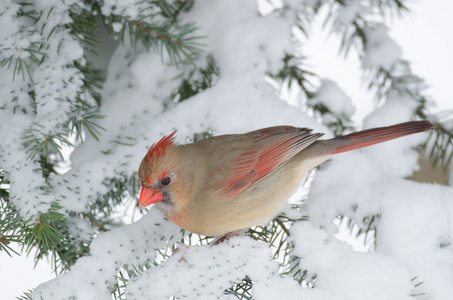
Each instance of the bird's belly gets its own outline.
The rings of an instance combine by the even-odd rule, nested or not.
[[[202,221],[200,225],[193,228],[187,228],[189,231],[209,236],[220,236],[235,231],[248,228],[252,226],[260,225],[264,225],[267,223],[280,213],[289,198],[297,190],[297,186],[289,193],[285,194],[269,193],[263,194],[258,192],[254,195],[246,199],[247,203],[236,204],[236,203],[228,207],[228,209],[218,211],[217,216],[213,218],[207,218]]]
[[[235,231],[248,228],[257,225],[264,225],[278,215],[287,201],[298,189],[305,174],[296,174],[289,178],[279,178],[278,174],[267,180],[265,178],[251,187],[232,197],[214,200],[205,202],[202,209],[191,215],[196,216],[195,218],[174,218],[172,221],[187,230],[191,232],[208,236],[220,236]],[[279,181],[285,181],[284,190],[279,185]]]
[[[286,164],[274,172],[253,184],[248,188],[238,194],[231,197],[227,197],[220,195],[216,197],[194,201],[193,209],[189,209],[183,217],[175,217],[171,220],[186,230],[191,232],[208,236],[220,236],[235,231],[248,228],[257,225],[263,225],[271,220],[281,212],[288,199],[298,190],[303,179],[309,170],[329,158],[327,157],[305,158],[290,164]]]

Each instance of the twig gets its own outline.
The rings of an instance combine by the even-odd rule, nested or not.
[[[100,229],[100,230],[105,232],[109,230],[106,227],[99,223],[93,218],[88,214],[86,213],[82,213],[82,216],[88,219],[89,219],[92,224]]]
[[[139,22],[135,20],[132,20],[131,23],[145,32],[158,38],[159,38],[173,42],[179,45],[183,45],[184,44],[180,41],[162,34],[148,28]]]

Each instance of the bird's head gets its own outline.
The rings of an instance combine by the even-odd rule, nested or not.
[[[160,141],[151,146],[141,163],[139,170],[139,180],[142,187],[138,205],[141,210],[145,207],[151,204],[161,202],[160,208],[164,210],[174,210],[174,202],[172,190],[178,181],[177,156],[175,152],[174,137],[176,131],[171,134],[163,137]]]

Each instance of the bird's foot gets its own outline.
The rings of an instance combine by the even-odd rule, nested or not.
[[[244,230],[245,229],[241,229],[236,231],[230,232],[221,237],[212,243],[213,247],[215,245],[217,245],[229,240],[231,238],[235,236]]]

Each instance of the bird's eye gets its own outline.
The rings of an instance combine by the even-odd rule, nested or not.
[[[165,186],[170,184],[171,180],[171,179],[170,177],[167,177],[163,178],[161,181],[160,180],[161,184]]]

